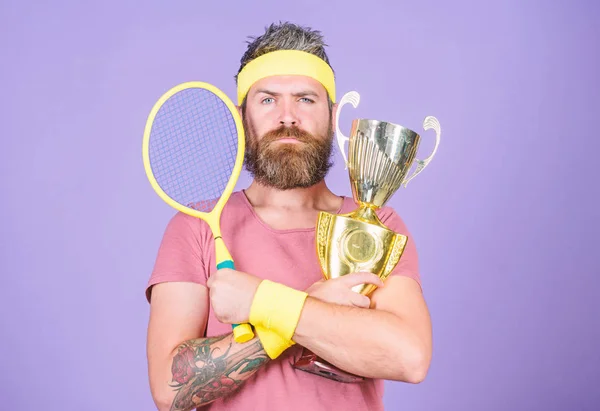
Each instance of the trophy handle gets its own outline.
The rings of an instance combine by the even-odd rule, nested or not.
[[[417,166],[413,174],[405,178],[402,184],[406,187],[409,181],[415,177],[427,166],[434,156],[438,148],[440,140],[441,132],[441,128],[439,122],[435,117],[431,116],[427,116],[423,122],[423,126],[425,130],[434,129],[436,134],[436,140],[434,149],[430,156],[423,160],[415,159]]]
[[[342,155],[344,159],[345,167],[347,170],[348,164],[346,154],[345,155],[344,143],[349,140],[349,137],[345,136],[341,131],[339,127],[339,122],[341,110],[345,104],[350,103],[355,109],[358,105],[360,100],[360,96],[357,91],[352,91],[345,94],[339,102],[337,107],[336,118],[336,132],[337,142],[340,149]]]

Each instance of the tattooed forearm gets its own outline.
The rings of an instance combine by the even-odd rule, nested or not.
[[[178,351],[174,357],[172,365],[173,382],[171,386],[175,388],[177,392],[171,407],[171,411],[183,411],[190,410],[226,396],[237,389],[244,381],[252,375],[267,361],[268,357],[262,347],[260,340],[254,339],[244,344],[235,343],[231,334],[216,337],[204,338],[187,341],[178,347]]]

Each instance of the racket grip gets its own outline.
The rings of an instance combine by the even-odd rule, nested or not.
[[[234,338],[237,343],[244,343],[254,338],[254,333],[250,325],[251,324],[232,324]]]
[[[232,324],[234,338],[237,343],[244,343],[254,338],[254,333],[250,325],[251,324]],[[231,260],[225,260],[217,265],[217,270],[225,268],[235,269],[234,262]]]

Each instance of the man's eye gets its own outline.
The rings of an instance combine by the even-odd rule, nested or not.
[[[304,98],[299,99],[304,102],[310,103],[314,103],[314,100],[313,100],[309,98],[304,97]]]
[[[263,105],[264,104],[268,104],[273,102],[275,100],[271,97],[269,97],[262,100]]]

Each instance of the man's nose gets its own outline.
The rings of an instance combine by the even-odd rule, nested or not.
[[[279,120],[280,124],[288,127],[297,125],[298,121],[294,105],[292,101],[284,101],[281,107],[280,119]]]

